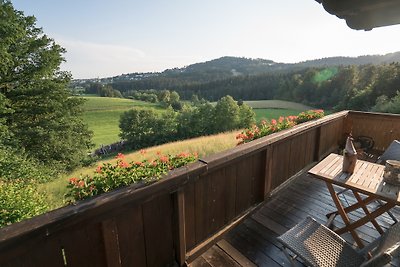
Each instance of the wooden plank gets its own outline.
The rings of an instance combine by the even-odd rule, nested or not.
[[[57,239],[58,238],[52,238],[45,241],[41,244],[37,244],[36,248],[33,249],[26,254],[11,261],[9,261],[5,264],[0,265],[6,267],[9,266],[44,266],[65,267],[64,263],[61,247]]]
[[[207,206],[207,201],[209,201],[207,197],[207,189],[209,180],[207,176],[203,175],[195,182],[195,197],[196,195],[195,202],[195,228],[196,244],[201,243],[206,238],[207,234],[207,230],[206,228],[209,209],[208,211]]]
[[[100,222],[95,224],[87,224],[79,225],[74,229],[70,231],[65,231],[60,237],[60,242],[63,249],[64,249],[67,266],[107,266],[107,261],[106,261],[104,248],[102,230]]]
[[[102,228],[104,244],[105,254],[107,262],[107,266],[114,266],[118,267],[121,266],[121,260],[119,251],[119,247],[118,232],[116,223],[114,219],[110,219],[102,222]]]
[[[240,267],[240,265],[226,254],[225,252],[218,247],[217,246],[213,246],[205,252],[202,256],[211,266],[216,267],[224,266],[231,267]]]
[[[256,267],[256,265],[247,258],[240,252],[228,242],[224,239],[217,243],[218,247],[219,247],[224,251],[238,263],[239,263],[240,266],[247,267]]]
[[[236,198],[236,214],[240,214],[246,210],[251,206],[252,202],[251,196],[252,192],[251,173],[252,173],[251,166],[252,168],[251,162],[252,158],[247,158],[237,163],[237,167]]]
[[[121,262],[122,266],[146,266],[146,260],[145,241],[143,224],[142,207],[138,205],[132,206],[126,209],[115,219],[119,235],[118,236],[119,245]]]
[[[230,234],[226,236],[226,240],[231,244],[257,266],[263,266],[267,267],[271,266],[273,267],[277,266],[281,266],[280,264],[272,259],[269,254],[264,248],[267,243],[261,243],[257,240],[253,238],[249,235],[240,231],[234,231],[234,234]]]
[[[316,147],[316,141],[318,137],[317,134],[317,129],[313,129],[313,130],[306,133],[307,135],[306,148],[304,152],[305,152],[306,165],[310,164],[310,163],[314,162]]]
[[[198,257],[198,258],[193,261],[193,262],[188,265],[190,267],[213,267],[201,256]]]
[[[229,181],[226,177],[225,172],[225,168],[212,172],[214,173],[209,177],[210,181],[209,185],[210,185],[207,197],[210,200],[208,208],[210,217],[208,217],[208,226],[207,237],[215,233],[225,225],[227,221],[227,212],[228,202],[230,199],[228,189],[232,189],[232,187],[228,187]]]
[[[209,238],[198,245],[193,249],[187,253],[187,258],[188,262],[191,262],[203,253],[209,248],[220,240],[224,234],[228,232],[243,221],[250,214],[260,206],[255,206],[251,208],[246,212],[242,214],[232,222],[226,226]]]
[[[227,193],[225,200],[225,224],[229,223],[230,222],[238,215],[236,212],[236,207],[237,179],[237,167],[236,163],[226,167],[225,170],[225,185]]]
[[[196,200],[195,187],[195,183],[190,183],[184,186],[185,214],[185,227],[186,245],[188,250],[192,249],[195,246],[196,242],[196,219],[195,215],[196,209],[195,198]]]
[[[295,137],[290,140],[290,156],[289,175],[292,176],[305,167],[305,151],[306,139],[307,135],[303,134]]]
[[[174,245],[176,252],[176,258],[179,266],[184,266],[186,261],[186,238],[185,233],[186,235],[185,222],[185,201],[184,197],[185,197],[183,189],[179,189],[173,196],[174,200],[174,204],[173,215],[174,215],[173,224],[175,228],[174,235]]]
[[[174,253],[172,231],[173,231],[172,224],[172,200],[170,194],[165,194],[167,195],[157,197],[157,198],[142,205],[143,215],[143,224],[144,230],[147,266],[152,267],[170,265],[174,260]]]
[[[276,263],[280,266],[287,266],[291,265],[289,261],[282,251],[281,248],[281,244],[277,243],[274,239],[277,238],[275,234],[271,232],[266,232],[266,228],[263,227],[259,228],[253,228],[253,224],[249,227],[246,223],[239,226],[233,234],[241,236],[257,245],[257,250],[258,250],[269,257]],[[269,237],[270,234],[273,234],[274,238]],[[296,264],[294,266],[302,266]]]
[[[264,186],[264,199],[265,199],[270,196],[270,194],[272,190],[272,171],[273,165],[272,167],[273,161],[273,146],[269,145],[266,151],[266,162],[265,167]]]
[[[265,153],[260,152],[252,156],[252,160],[251,165],[252,171],[251,176],[252,174],[252,188],[251,201],[252,205],[259,203],[260,203],[265,200],[264,199],[264,192],[263,188],[264,184],[264,173],[265,169],[264,165],[265,161]]]

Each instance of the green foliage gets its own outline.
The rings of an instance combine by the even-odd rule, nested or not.
[[[18,180],[6,181],[0,179],[0,227],[4,226],[38,215],[47,211],[48,207],[46,203],[44,195],[38,192],[37,185],[34,181],[25,181],[16,179]]]
[[[250,126],[255,120],[255,115],[251,108],[245,104],[239,107],[232,97],[228,96],[222,98],[215,106],[207,102],[199,103],[195,106],[184,105],[178,113],[170,109],[160,115],[153,110],[139,109],[132,109],[122,115],[120,121],[121,132],[120,137],[130,143],[132,147],[136,149],[166,143],[172,141],[217,133]]]
[[[306,111],[299,113],[299,114],[295,119],[296,124],[302,123],[308,121],[316,119],[321,118],[324,116],[324,111],[322,110],[308,110],[310,111]]]
[[[98,167],[94,175],[90,176],[89,175],[79,178],[74,177],[69,180],[67,197],[69,197],[75,200],[81,200],[107,192],[120,187],[140,182],[149,183],[158,180],[164,174],[173,169],[178,168],[198,159],[197,153],[182,153],[175,155],[159,155],[155,160],[146,160],[127,163],[125,160],[125,156],[122,154],[118,154],[116,164],[106,163]],[[143,154],[147,152],[142,151]]]
[[[121,98],[123,97],[120,91],[117,90],[112,88],[113,87],[109,85],[105,85],[100,88],[98,94],[102,97],[114,97]]]
[[[80,117],[82,101],[70,97],[70,92],[67,87],[70,80],[70,74],[60,71],[59,67],[63,60],[62,54],[66,51],[43,33],[41,29],[35,26],[36,19],[30,16],[26,17],[23,13],[15,10],[9,1],[0,1],[0,56],[1,60],[0,67],[0,100],[6,100],[6,104],[0,104],[0,114],[4,114],[1,129],[7,128],[8,134],[12,137],[10,145],[14,148],[13,151],[22,151],[35,160],[59,170],[66,170],[78,166],[85,157],[90,144],[90,133]]]
[[[173,111],[169,110],[161,115],[152,109],[142,109],[134,108],[122,114],[120,120],[120,128],[121,130],[120,137],[128,142],[134,149],[146,147],[164,143],[171,140],[175,137],[176,127],[175,115]]]
[[[244,128],[255,123],[256,121],[255,117],[255,113],[251,107],[245,104],[243,104],[239,106],[239,119],[238,128]]]
[[[217,132],[223,132],[228,130],[240,128],[240,120],[239,113],[240,109],[235,100],[230,96],[225,96],[220,99],[217,103],[215,109],[215,114],[214,121]]]
[[[38,163],[36,159],[28,158],[26,154],[15,151],[10,147],[0,145],[0,179],[6,180],[10,180],[10,181],[14,179],[27,180],[35,179],[36,181],[43,182],[48,180],[55,175],[50,169]]]
[[[391,113],[400,114],[400,93],[398,90],[397,93],[393,98],[389,99],[387,96],[383,95],[377,98],[375,106],[371,109],[374,111],[379,112]]]
[[[274,133],[293,127],[297,124],[316,119],[320,118],[324,116],[323,110],[311,110],[309,111],[302,112],[297,116],[293,116],[283,117],[281,116],[278,120],[274,119],[270,121],[265,120],[261,121],[258,125],[254,125],[251,127],[246,129],[235,137],[239,140],[238,145],[245,143],[247,143],[251,141],[265,136]]]

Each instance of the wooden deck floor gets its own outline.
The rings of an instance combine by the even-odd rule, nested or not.
[[[321,223],[325,223],[327,219],[324,215],[335,210],[334,204],[324,183],[321,181],[303,174],[297,178],[289,185],[274,196],[261,208],[255,213],[227,234],[224,239],[210,249],[189,265],[193,267],[202,266],[206,267],[227,266],[290,266],[289,262],[280,249],[280,246],[276,240],[276,237],[283,233],[307,216],[311,216]],[[361,239],[366,243],[370,242],[380,235],[372,227],[370,223],[357,229]],[[386,213],[380,216],[378,222],[384,228],[388,228],[393,221]],[[351,214],[351,219],[356,219],[363,216],[363,212],[360,209]],[[350,234],[342,235],[349,243],[355,244]],[[396,207],[393,211],[397,218],[400,218],[400,207]],[[337,216],[334,226],[340,227],[344,225]],[[350,203],[356,202],[349,192],[346,198]],[[400,262],[397,260],[389,266],[400,266]],[[301,262],[297,262],[297,266],[304,266]]]

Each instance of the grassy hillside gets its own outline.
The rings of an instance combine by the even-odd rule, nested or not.
[[[163,109],[156,104],[136,100],[116,98],[102,97],[91,96],[89,97],[83,97],[86,101],[84,105],[84,112],[83,116],[84,120],[88,125],[90,130],[94,131],[93,142],[95,143],[95,147],[100,147],[101,144],[110,144],[119,141],[119,120],[122,113],[134,107],[151,107],[161,111]]]
[[[233,131],[235,132],[230,132],[209,136],[200,137],[187,140],[170,143],[145,149],[147,151],[143,156],[138,150],[125,155],[126,161],[133,161],[156,158],[157,152],[164,154],[177,154],[181,152],[197,152],[200,158],[235,147],[237,143],[236,136],[240,131]],[[66,191],[67,182],[70,177],[78,177],[93,173],[100,164],[107,162],[115,162],[114,158],[101,161],[94,166],[78,169],[72,173],[63,176],[46,184],[41,185],[40,191],[45,192],[47,196],[47,202],[51,209],[59,208],[64,205],[63,201]]]

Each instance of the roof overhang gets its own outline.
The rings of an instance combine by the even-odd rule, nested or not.
[[[323,5],[324,9],[331,14],[345,20],[348,26],[353,29],[360,30],[369,30],[378,27],[400,24],[400,0],[315,0]]]

